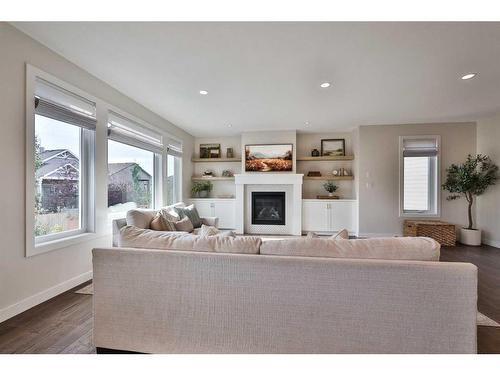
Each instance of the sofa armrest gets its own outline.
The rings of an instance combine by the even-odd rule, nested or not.
[[[112,241],[113,247],[118,247],[118,241],[120,233],[120,229],[128,224],[125,218],[119,218],[121,219],[116,219],[112,221],[112,232],[113,236]]]
[[[202,224],[209,226],[212,226],[218,228],[218,224],[219,218],[217,217],[203,217],[201,218]]]

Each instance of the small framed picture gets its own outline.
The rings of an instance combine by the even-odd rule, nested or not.
[[[220,144],[200,144],[200,158],[220,158],[221,156],[221,148]]]
[[[345,139],[322,139],[321,142],[321,156],[345,156]]]

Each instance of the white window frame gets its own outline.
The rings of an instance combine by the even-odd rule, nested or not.
[[[441,150],[441,137],[438,135],[413,135],[409,136],[400,136],[399,141],[399,217],[424,217],[437,218],[441,216],[441,192],[440,188],[441,184],[440,168]],[[430,162],[429,195],[429,210],[424,211],[404,210],[404,157],[403,153],[404,149],[404,141],[410,139],[432,139],[436,141],[438,152],[436,156],[435,163]]]
[[[34,102],[36,83],[36,79],[40,78],[46,81],[96,103],[97,99],[91,95],[33,66],[26,64],[26,172],[26,226],[25,230],[26,240],[25,256],[28,257],[44,253],[85,241],[96,237],[95,228],[95,131],[82,129],[80,140],[81,144],[80,171],[80,194],[81,229],[46,235],[35,239],[35,221],[34,210],[36,177],[34,165],[35,153],[34,149],[35,135],[35,113]]]
[[[164,197],[165,197],[164,201],[164,205],[176,203],[182,201],[182,190],[183,192],[182,185],[182,162],[183,160],[182,155],[170,154],[167,149],[165,154],[165,158],[166,162],[165,170]],[[168,155],[174,156],[174,163],[176,159],[178,162],[177,166],[174,164],[174,173],[175,176],[174,181],[173,202],[171,203],[167,202],[168,192],[168,186],[167,182],[168,176]],[[175,175],[176,171],[178,175]]]
[[[166,157],[165,144],[161,153],[154,152],[154,169],[152,193],[153,195],[152,208],[157,209],[163,206],[163,200],[166,196],[163,187],[163,178],[166,174]],[[165,132],[158,128],[149,124],[141,119],[126,112],[114,106],[108,105],[108,108],[106,116],[106,128],[108,125],[111,111],[116,113],[116,114],[132,121],[145,128],[161,134],[164,140],[166,137]],[[152,151],[139,146],[139,145],[132,142],[129,143],[124,141],[114,140],[114,141],[151,152]],[[113,139],[107,136],[106,139],[106,169],[109,163],[108,141]],[[112,220],[120,217],[125,217],[126,212],[125,212],[112,215]],[[108,184],[106,181],[106,210],[108,207],[107,205],[108,201]]]

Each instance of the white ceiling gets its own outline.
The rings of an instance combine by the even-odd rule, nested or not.
[[[14,23],[14,26],[145,106],[195,136],[215,136],[235,134],[248,130],[295,129],[302,131],[327,131],[348,130],[358,125],[466,121],[500,110],[500,23],[185,23]],[[480,72],[474,80],[462,81],[459,77],[468,72]],[[324,80],[333,83],[329,89],[318,88]],[[201,89],[210,91],[205,97],[199,94]]]

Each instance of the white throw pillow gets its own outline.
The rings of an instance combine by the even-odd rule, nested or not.
[[[337,233],[336,234],[331,236],[330,238],[335,240],[342,239],[349,239],[349,234],[347,230],[345,229],[343,229]]]
[[[215,227],[202,224],[202,225],[199,231],[198,230],[198,235],[203,236],[213,236],[219,234],[219,230]]]

